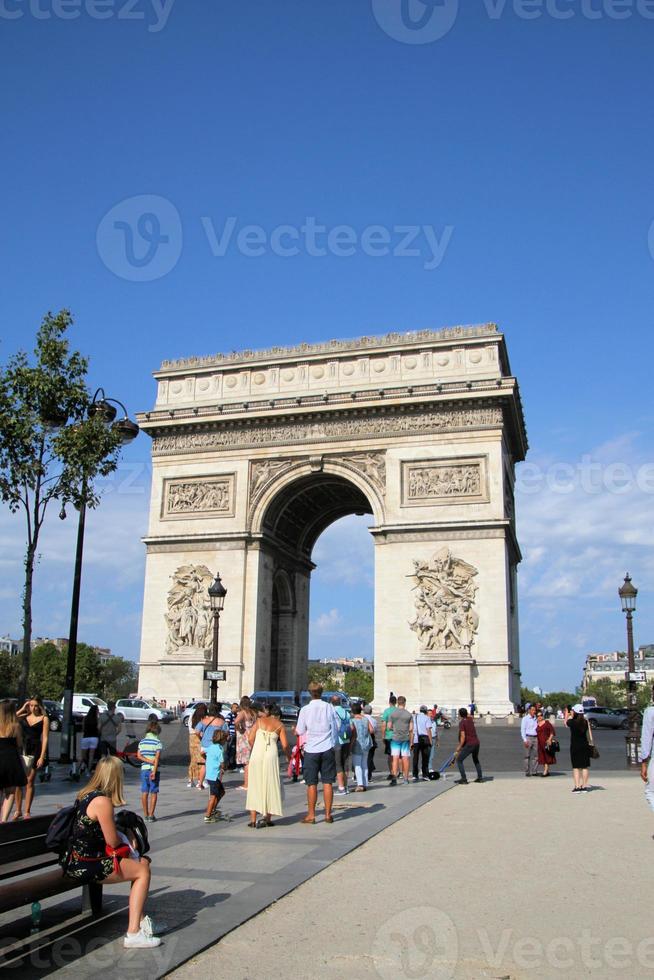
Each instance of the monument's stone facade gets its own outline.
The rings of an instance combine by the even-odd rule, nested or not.
[[[516,538],[513,493],[515,464],[524,458],[527,445],[517,383],[511,375],[504,339],[493,324],[386,336],[168,362],[157,372],[158,390],[155,408],[138,419],[152,438],[153,476],[147,555],[139,690],[173,701],[207,694],[203,673],[210,659],[212,629],[206,587],[217,570],[229,591],[220,623],[219,667],[227,672],[219,696],[231,700],[258,688],[301,690],[306,684],[311,556],[316,539],[333,521],[352,513],[371,513],[375,553],[375,703],[382,705],[390,690],[406,695],[411,705],[436,702],[453,707],[475,700],[481,711],[507,712],[520,695],[516,568],[521,558]]]

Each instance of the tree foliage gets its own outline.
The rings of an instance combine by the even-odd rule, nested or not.
[[[73,322],[69,310],[63,310],[55,315],[47,313],[38,331],[32,359],[23,350],[13,355],[5,366],[0,366],[0,499],[15,513],[22,510],[26,521],[25,575],[23,597],[23,643],[19,695],[25,695],[31,652],[33,576],[39,537],[49,503],[54,499],[94,508],[99,500],[92,482],[99,476],[106,476],[115,469],[120,438],[117,430],[106,425],[100,414],[88,414],[93,399],[86,383],[88,360],[75,350],[71,352],[66,332]]]
[[[18,657],[5,651],[0,651],[0,697],[16,697],[18,694],[18,690],[20,674],[20,662]]]
[[[344,691],[351,697],[357,698],[368,704],[373,699],[374,687],[373,675],[365,671],[358,669],[346,672],[344,680]]]
[[[585,695],[595,697],[598,705],[609,708],[624,708],[628,707],[627,695],[628,687],[626,679],[615,683],[608,678],[601,678],[596,681],[591,682],[584,693]],[[638,684],[637,689],[637,708],[642,711],[651,703],[651,686],[647,684]]]
[[[87,644],[79,643],[77,649],[75,683],[75,691],[94,693],[107,700],[125,697],[135,690],[137,679],[136,665],[132,662],[119,657],[110,657],[104,665],[97,650]],[[29,692],[59,701],[63,694],[66,670],[67,648],[60,649],[52,643],[45,643],[35,647],[32,653],[29,681]]]
[[[337,687],[333,669],[329,666],[317,663],[309,663],[308,668],[308,682],[321,684],[326,689],[332,689]]]

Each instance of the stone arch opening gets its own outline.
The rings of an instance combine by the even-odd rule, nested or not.
[[[265,557],[261,609],[269,608],[269,616],[262,627],[257,648],[256,685],[259,689],[300,691],[306,687],[309,649],[309,611],[310,577],[315,566],[312,560],[313,548],[323,531],[342,518],[351,515],[374,515],[374,506],[359,485],[342,474],[320,472],[299,475],[281,486],[269,501],[261,519],[261,547]]]

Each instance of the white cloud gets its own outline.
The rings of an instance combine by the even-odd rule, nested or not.
[[[328,611],[320,614],[312,625],[315,630],[322,634],[333,633],[338,626],[343,622],[342,617],[337,608],[333,608]]]

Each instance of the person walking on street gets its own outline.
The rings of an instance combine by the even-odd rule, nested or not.
[[[482,772],[479,760],[479,752],[480,744],[473,719],[468,716],[467,708],[460,708],[459,713],[459,742],[454,755],[460,774],[460,779],[455,781],[458,784],[466,785],[468,781],[463,763],[466,758],[471,755],[477,774],[476,782],[483,782]]]
[[[333,784],[336,780],[336,764],[334,748],[336,744],[338,732],[338,722],[336,713],[332,705],[322,701],[323,687],[319,684],[312,682],[307,686],[312,700],[300,710],[296,727],[296,732],[299,736],[306,735],[304,746],[304,777],[307,788],[308,813],[301,821],[306,824],[315,824],[315,814],[319,780],[322,780],[325,810],[325,823],[333,823],[332,809],[333,801]]]
[[[31,807],[35,791],[35,782],[37,770],[42,770],[47,763],[48,753],[49,729],[50,724],[41,697],[35,696],[27,701],[15,715],[21,725],[23,742],[22,757],[25,767],[27,780],[25,794],[25,819],[29,819],[31,815]],[[16,809],[14,819],[19,820],[22,814],[22,791],[21,786],[16,786]]]
[[[436,703],[430,713],[431,735],[431,746],[428,763],[428,773],[432,773],[436,772],[436,757],[439,741],[439,720],[441,714]]]
[[[377,745],[377,737],[378,725],[377,721],[372,715],[372,705],[368,704],[363,707],[363,714],[368,720],[372,728],[372,741],[368,753],[368,759],[367,763],[368,773],[368,782],[372,782],[372,775],[375,770],[374,761],[374,756]]]
[[[432,741],[431,721],[428,715],[428,709],[426,705],[421,705],[419,711],[413,714],[412,754],[413,758],[413,781],[417,783],[420,779],[429,780],[429,759]]]
[[[531,705],[521,721],[521,735],[524,748],[524,762],[525,776],[529,777],[536,774],[538,762],[537,717],[535,705]]]
[[[201,701],[195,708],[188,725],[189,739],[189,757],[188,778],[187,787],[191,789],[197,785],[201,789],[200,776],[204,767],[204,758],[201,751],[201,737],[196,730],[200,723],[207,716],[207,705]]]
[[[641,777],[645,785],[645,797],[650,807],[654,812],[654,765],[650,766],[651,759],[654,746],[654,703],[645,708],[643,716],[639,754],[641,766]],[[654,684],[652,690],[652,701],[654,702]]]
[[[343,706],[339,695],[332,695],[331,702],[338,719],[338,737],[335,749],[337,788],[337,795],[346,795],[348,791],[348,773],[353,735],[353,727],[349,710]]]
[[[101,714],[99,720],[100,746],[100,752],[102,756],[107,755],[115,756],[117,751],[117,736],[122,732],[122,722],[121,718],[116,716],[116,701],[109,701],[107,705],[107,711]]]
[[[392,765],[391,747],[392,735],[392,727],[390,723],[390,717],[397,705],[397,698],[391,693],[389,700],[389,705],[382,714],[381,719],[381,732],[384,743],[384,751],[387,758],[389,772],[387,778],[388,780],[392,779],[393,766]]]
[[[159,737],[161,730],[160,723],[156,719],[149,722],[145,734],[138,744],[137,758],[141,763],[141,799],[145,822],[156,822],[155,810],[158,801],[160,782],[160,757],[163,750],[163,744]]]
[[[413,734],[413,716],[406,708],[406,698],[401,696],[397,698],[397,706],[388,719],[392,729],[391,751],[392,763],[392,776],[390,786],[396,786],[401,762],[405,783],[408,784],[409,778],[409,765],[411,753],[411,745]]]
[[[588,786],[591,751],[589,741],[589,725],[584,716],[584,710],[582,704],[577,704],[572,708],[567,707],[564,716],[565,724],[569,728],[571,737],[570,750],[574,784],[573,792],[588,792]]]
[[[362,707],[360,702],[356,702],[352,709],[352,725],[354,738],[352,745],[352,757],[357,785],[356,792],[366,792],[368,784],[368,753],[372,743],[373,731],[372,725],[368,717],[362,714]]]
[[[556,757],[552,747],[553,742],[556,733],[554,727],[549,720],[545,718],[544,713],[541,709],[537,714],[538,763],[543,766],[542,776],[546,777],[550,775],[549,770],[550,766],[556,764]]]

